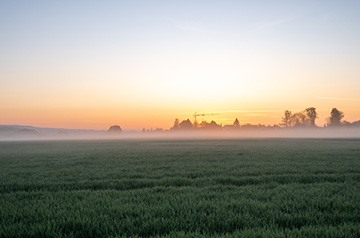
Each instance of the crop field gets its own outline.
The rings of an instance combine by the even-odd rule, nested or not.
[[[312,139],[246,139],[240,140],[143,140],[0,142],[0,237],[171,237],[360,237],[360,140]]]

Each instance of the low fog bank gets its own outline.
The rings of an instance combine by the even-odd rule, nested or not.
[[[0,140],[4,141],[19,140],[71,140],[94,139],[109,139],[118,137],[121,133],[111,133],[105,130],[92,130],[76,129],[54,128],[45,128],[29,126],[15,125],[0,125]],[[122,134],[126,134],[130,132],[128,132]]]
[[[263,129],[241,129],[229,131],[224,130],[194,131],[167,131],[156,133],[140,133],[136,135],[132,135],[133,138],[139,137],[140,138],[152,138],[179,139],[230,139],[263,138],[333,138],[360,138],[360,128],[305,128],[301,129],[289,128],[265,128]]]
[[[261,138],[360,138],[360,127],[318,128],[254,128],[250,129],[240,128],[232,130],[225,130],[221,129],[217,130],[192,130],[170,131],[130,131],[124,130],[120,131],[98,130],[85,130],[69,129],[47,128],[43,128],[28,126],[0,126],[0,141],[7,141],[32,140],[102,140],[125,139],[214,139]]]

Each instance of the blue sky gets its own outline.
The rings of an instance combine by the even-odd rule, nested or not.
[[[280,48],[284,47],[293,52],[304,50],[322,54],[328,52],[340,54],[359,52],[357,45],[359,41],[360,1],[18,1],[2,1],[0,5],[1,49],[3,53],[1,58],[13,58],[19,54],[26,55],[36,51],[40,54],[52,53],[58,51],[75,50],[79,51],[98,50],[106,54],[106,47],[115,47],[125,53],[133,53],[141,50],[148,51],[152,48],[173,47],[182,47],[186,49],[196,48],[203,44],[209,47],[221,48],[223,44],[237,48],[251,43],[250,47],[265,47],[269,45]]]

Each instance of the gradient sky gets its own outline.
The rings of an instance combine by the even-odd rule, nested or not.
[[[105,129],[114,123],[128,129],[154,128],[158,127],[169,128],[176,117],[180,119],[192,118],[194,112],[218,112],[219,115],[203,118],[225,124],[232,123],[235,117],[239,118],[240,123],[269,124],[279,123],[285,108],[295,112],[314,106],[319,112],[318,125],[323,125],[332,108],[336,107],[345,113],[345,119],[349,121],[360,120],[360,1],[315,1],[290,1],[286,0],[262,1],[198,1],[194,0],[182,1],[25,1],[0,1],[0,124],[25,124],[38,126]]]

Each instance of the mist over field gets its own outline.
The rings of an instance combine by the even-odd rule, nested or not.
[[[4,141],[19,140],[109,140],[116,139],[120,140],[135,139],[217,139],[215,138],[222,139],[258,138],[360,138],[360,127],[328,128],[243,128],[239,128],[235,130],[227,130],[223,129],[213,130],[197,130],[173,131],[169,130],[163,131],[142,131],[130,130],[132,131],[123,130],[120,132],[112,133],[107,130],[85,130],[67,129],[45,128],[26,126],[0,126],[0,140]]]

